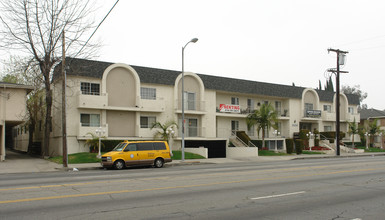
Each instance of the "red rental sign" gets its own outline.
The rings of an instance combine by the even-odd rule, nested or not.
[[[221,112],[225,112],[240,113],[240,106],[238,105],[222,104],[221,103],[219,107],[220,111]]]

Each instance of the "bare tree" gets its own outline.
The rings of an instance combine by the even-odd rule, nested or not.
[[[86,0],[82,1],[72,0],[0,0],[1,13],[0,18],[0,34],[1,38],[0,47],[17,51],[32,57],[31,64],[37,66],[40,70],[44,82],[46,111],[44,132],[43,151],[43,155],[48,156],[49,152],[49,145],[50,131],[52,123],[51,113],[53,100],[52,101],[51,83],[53,68],[61,59],[62,50],[61,35],[65,30],[66,34],[66,46],[65,51],[68,56],[73,56],[77,54],[86,41],[85,36],[89,36],[88,32],[94,27],[94,22],[89,16],[92,11],[91,1]],[[91,53],[95,45],[88,45],[79,56],[83,56]]]

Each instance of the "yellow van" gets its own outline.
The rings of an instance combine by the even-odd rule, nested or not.
[[[127,166],[140,165],[152,165],[157,168],[163,167],[164,163],[171,162],[172,160],[171,158],[172,154],[168,145],[167,141],[125,141],[120,143],[111,151],[103,155],[102,156],[102,166],[105,168],[109,168],[122,169]]]

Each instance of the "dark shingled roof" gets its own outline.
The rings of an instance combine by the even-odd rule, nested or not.
[[[360,119],[363,120],[367,120],[369,118],[380,118],[385,117],[385,111],[383,111],[375,109],[371,108],[373,109],[362,109],[359,111],[360,115]]]
[[[202,80],[206,89],[221,91],[269,96],[302,99],[302,93],[305,88],[301,87],[284,85],[261,82],[230,78],[206,75],[202,74],[197,74]],[[106,68],[115,63],[104,62],[91,60],[66,58],[66,64],[71,66],[67,71],[67,75],[76,75],[85,77],[102,78],[103,73]],[[142,83],[160,84],[167,85],[174,85],[177,77],[181,72],[177,71],[130,65],[137,72]],[[333,102],[334,91],[332,92],[321,90],[316,90],[321,101],[329,102]],[[359,97],[356,95],[346,94],[349,104],[359,105]],[[54,81],[60,77],[61,63],[56,66],[52,80]]]

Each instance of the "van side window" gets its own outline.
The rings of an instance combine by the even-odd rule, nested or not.
[[[153,150],[153,143],[137,143],[137,150],[140,151]]]
[[[137,151],[137,147],[136,144],[131,144],[127,145],[127,146],[124,151]]]
[[[157,150],[166,150],[166,147],[164,142],[155,142],[154,144],[153,142],[154,149]]]

